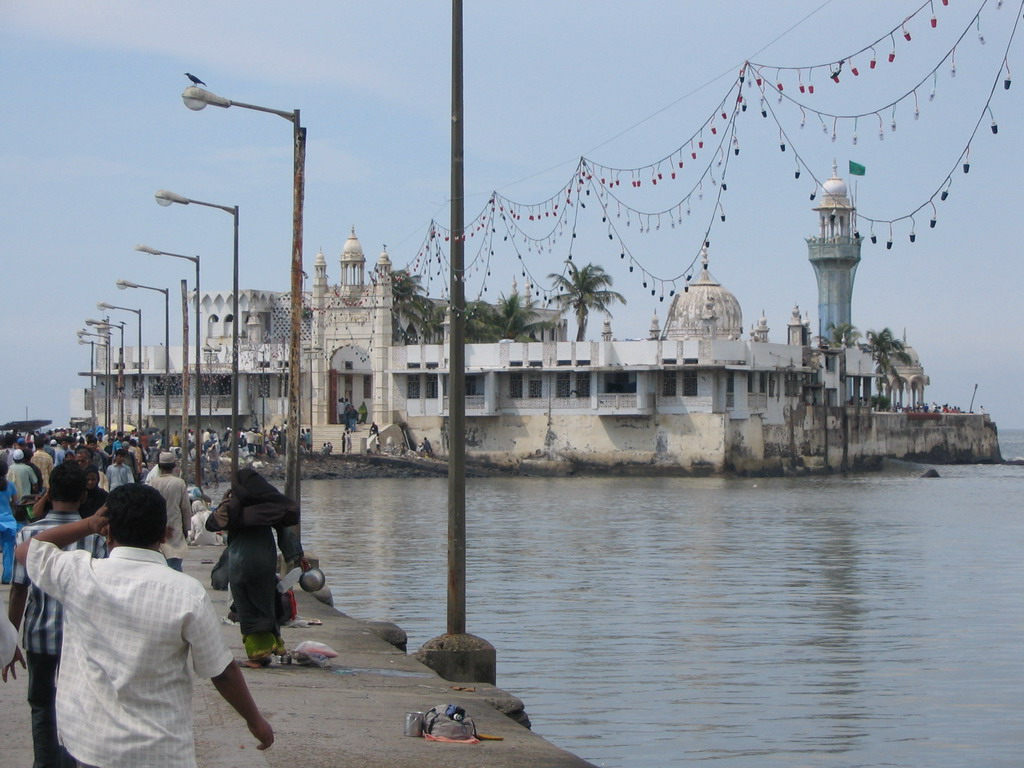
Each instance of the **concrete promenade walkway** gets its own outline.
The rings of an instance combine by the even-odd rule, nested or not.
[[[255,699],[275,729],[276,742],[271,749],[261,753],[241,720],[217,693],[208,679],[195,681],[194,714],[198,761],[200,768],[296,768],[477,768],[580,768],[593,765],[554,746],[495,709],[487,700],[505,697],[504,691],[485,685],[461,684],[476,691],[458,691],[409,655],[404,654],[371,632],[366,623],[349,618],[296,588],[300,617],[323,621],[322,626],[284,628],[283,635],[289,649],[306,639],[326,643],[340,654],[330,669],[285,665],[243,672]],[[441,703],[458,703],[474,718],[479,732],[504,738],[500,741],[485,741],[476,745],[438,743],[403,735],[405,712],[422,711]],[[13,768],[29,768],[33,762],[28,704],[25,700],[27,675],[19,670],[18,680],[0,684],[0,720],[5,726],[0,748],[0,764]],[[230,593],[209,590],[209,573],[222,548],[202,547],[190,549],[185,570],[207,587],[219,615],[226,616]],[[237,658],[244,656],[238,626],[223,625],[224,637]]]

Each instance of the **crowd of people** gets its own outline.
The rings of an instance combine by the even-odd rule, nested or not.
[[[35,766],[143,765],[168,755],[168,764],[187,765],[194,751],[190,692],[194,675],[211,678],[218,691],[240,713],[263,750],[273,743],[273,731],[256,706],[223,637],[205,588],[181,570],[190,545],[223,545],[233,605],[250,666],[261,666],[275,653],[284,653],[277,607],[277,549],[288,562],[309,569],[293,527],[298,523],[298,507],[248,466],[233,476],[222,501],[212,508],[203,488],[188,487],[180,475],[181,454],[206,461],[208,481],[216,474],[232,434],[204,433],[198,442],[190,431],[183,442],[177,433],[163,446],[157,434],[87,433],[57,429],[48,433],[8,434],[0,437],[0,539],[3,555],[3,582],[10,584],[7,616],[0,617],[0,659],[4,682],[26,668]],[[273,456],[282,434],[248,429],[237,438],[240,454]],[[89,713],[103,712],[100,728]]]

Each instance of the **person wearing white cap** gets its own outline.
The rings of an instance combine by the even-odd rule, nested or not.
[[[8,468],[7,480],[15,486],[19,497],[27,496],[32,494],[37,481],[36,473],[25,460],[25,452],[19,448],[12,451],[13,464]]]
[[[186,485],[182,479],[174,474],[177,459],[174,453],[165,450],[158,455],[158,475],[154,477],[147,476],[146,483],[158,490],[165,500],[167,509],[167,537],[160,547],[161,552],[167,560],[169,566],[179,571],[183,570],[183,560],[188,550],[185,534],[190,528],[191,508]]]

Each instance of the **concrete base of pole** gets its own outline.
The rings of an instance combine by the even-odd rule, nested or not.
[[[496,650],[488,641],[470,634],[446,634],[427,641],[413,657],[433,670],[444,679],[453,682],[468,682],[487,683],[493,686],[496,682]]]

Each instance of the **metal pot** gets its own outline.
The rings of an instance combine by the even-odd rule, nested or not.
[[[311,568],[310,570],[303,572],[299,579],[299,583],[302,589],[307,592],[317,592],[325,586],[326,580],[323,571],[318,568]]]

